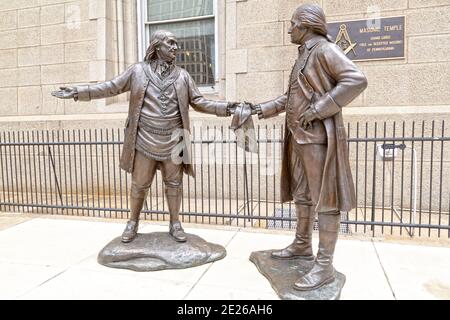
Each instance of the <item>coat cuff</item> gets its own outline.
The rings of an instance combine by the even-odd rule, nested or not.
[[[261,106],[260,104],[256,105],[255,106],[255,110],[257,111],[258,119],[264,119],[264,115],[262,111]]]
[[[85,86],[78,86],[76,87],[78,94],[77,93],[78,100],[83,101],[90,101],[91,99],[90,94],[90,90],[88,85],[83,85]]]
[[[272,101],[268,102],[259,104],[260,110],[260,114],[258,111],[258,115],[259,119],[266,119],[276,115],[280,112],[277,108],[277,105]]]
[[[317,113],[320,119],[325,119],[330,117],[341,111],[341,108],[329,94],[326,94],[316,101],[316,102],[313,106]]]
[[[228,102],[216,102],[216,106],[215,110],[216,116],[221,117],[225,117],[229,116],[228,111],[229,113]]]

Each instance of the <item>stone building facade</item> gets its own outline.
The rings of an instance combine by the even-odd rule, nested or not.
[[[201,88],[205,95],[214,99],[260,102],[277,97],[287,90],[287,80],[296,56],[296,47],[290,43],[287,31],[292,13],[304,0],[10,0],[0,2],[0,134],[23,130],[70,129],[74,138],[76,129],[116,128],[116,133],[123,128],[128,107],[127,94],[112,98],[86,102],[59,100],[49,94],[61,86],[99,82],[110,79],[141,59],[148,44],[149,26],[144,24],[147,3],[156,3],[167,13],[166,3],[197,4],[214,3],[214,10],[207,9],[205,20],[214,21],[212,29],[210,24],[208,32],[214,34],[214,45],[209,41],[209,49],[214,46],[214,69],[215,85]],[[416,136],[422,134],[426,136],[450,133],[450,4],[450,0],[319,0],[330,22],[373,18],[375,14],[381,17],[405,16],[405,56],[400,59],[356,62],[368,78],[369,86],[364,93],[344,109],[344,120],[353,125],[350,135],[355,138],[355,122],[360,124],[360,137],[373,135],[375,121],[389,121],[387,136],[393,135],[392,123],[397,121],[397,135],[402,134],[402,121],[407,122],[405,136],[410,136],[416,120]],[[393,181],[406,181],[402,172],[412,172],[413,168],[398,161],[394,172],[394,162],[386,164],[392,184],[392,190],[384,191],[384,163],[377,161],[377,174],[375,182],[376,188],[360,196],[357,203],[362,207],[387,205],[379,195],[383,193],[395,203],[403,203],[403,194],[412,194],[408,186]],[[429,144],[422,145],[423,171],[435,177],[431,184],[426,179],[420,187],[420,194],[426,194],[422,205],[438,210],[448,210],[448,191],[441,200],[439,191],[449,173],[450,154],[444,153],[440,164],[433,165]],[[360,192],[368,188],[362,172],[374,172],[372,143],[367,157],[367,144],[361,143],[358,152],[353,147],[350,152],[352,167],[360,167],[360,175],[355,176]],[[277,193],[279,182],[278,167],[269,175],[259,175],[261,166],[254,165],[250,172],[255,177],[260,176],[262,185],[268,185],[268,195]],[[192,125],[229,125],[230,118],[219,118],[192,112]],[[225,184],[221,175],[215,185],[225,198],[242,197],[244,193],[221,187]],[[284,115],[259,123],[269,126],[269,137],[276,137],[270,129],[284,123]],[[33,160],[46,161],[48,151],[38,149],[35,155],[33,146]],[[243,167],[237,167],[229,174],[242,182]],[[279,166],[279,151],[273,150],[274,167]],[[436,144],[434,161],[439,161],[437,154],[444,144]],[[436,130],[431,129],[430,120],[437,120]],[[259,189],[256,179],[249,185],[255,190]],[[422,121],[428,122],[423,131],[418,129]],[[109,159],[112,165],[117,154],[110,154]],[[382,122],[378,128],[378,136],[383,134]],[[209,144],[204,146],[204,154],[209,154]],[[98,161],[103,161],[106,157],[96,155]],[[91,167],[83,164],[85,170],[95,170]],[[374,192],[379,197],[371,203]],[[207,177],[207,165],[202,169]],[[97,182],[93,181],[92,188],[97,188]],[[21,191],[18,187],[12,186],[12,190]],[[441,127],[441,120],[445,120],[445,127]],[[411,158],[411,149],[406,157]]]
[[[137,61],[136,7],[135,1],[85,0],[72,1],[56,0],[13,0],[0,2],[0,120],[4,128],[37,129],[56,128],[74,121],[74,127],[78,126],[76,121],[92,118],[91,114],[125,112],[123,106],[113,107],[118,102],[127,100],[126,95],[119,97],[85,103],[58,100],[51,96],[50,92],[66,85],[95,82],[109,79],[123,71],[129,65]]]
[[[0,123],[3,128],[62,128],[77,127],[81,124],[92,126],[121,126],[127,109],[126,94],[119,97],[85,103],[56,100],[49,93],[63,85],[95,82],[109,79],[121,72],[129,65],[139,60],[146,45],[143,34],[142,3],[148,0],[12,0],[0,2]],[[335,0],[316,1],[324,8],[329,22],[368,18],[376,11],[382,17],[405,15],[406,19],[405,38],[405,55],[404,59],[357,62],[369,80],[369,88],[344,111],[349,121],[372,119],[416,119],[450,119],[450,0],[365,0],[361,1]],[[303,0],[214,0],[216,67],[216,86],[205,94],[217,99],[240,100],[259,102],[276,97],[286,91],[288,75],[296,55],[296,47],[290,44],[287,31],[292,13]],[[195,117],[204,117],[194,112]]]
[[[450,57],[447,53],[450,48],[450,0],[434,1],[404,0],[399,1],[385,0],[344,1],[340,0],[322,0],[317,2],[323,7],[329,22],[361,19],[373,17],[373,11],[377,11],[381,17],[399,16],[404,15],[406,20],[405,35],[405,59],[356,62],[368,78],[369,85],[366,91],[344,110],[349,120],[390,119],[394,118],[405,119],[404,115],[419,119],[432,115],[439,119],[443,116],[449,119],[450,105]],[[226,95],[231,99],[247,99],[251,101],[259,101],[273,98],[286,90],[289,73],[296,54],[295,46],[290,45],[287,30],[293,10],[304,1],[292,0],[251,0],[247,1],[226,1]]]

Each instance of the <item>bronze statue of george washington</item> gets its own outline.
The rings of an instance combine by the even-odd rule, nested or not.
[[[297,8],[293,14],[288,32],[292,43],[298,45],[298,54],[290,75],[288,91],[274,100],[251,106],[258,112],[259,118],[267,119],[286,111],[286,125],[281,176],[281,202],[294,200],[297,217],[297,227],[294,242],[284,249],[272,251],[272,259],[295,259],[314,260],[313,268],[294,283],[294,289],[306,291],[316,289],[335,280],[335,270],[332,263],[339,230],[341,211],[349,211],[356,206],[354,186],[348,156],[347,139],[341,110],[367,88],[366,77],[344,53],[328,36],[326,20],[323,10],[317,4],[304,4]],[[319,245],[317,256],[313,256],[312,241],[312,232],[316,214],[318,215]]]

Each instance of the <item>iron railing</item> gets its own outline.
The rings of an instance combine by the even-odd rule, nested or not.
[[[434,237],[450,237],[449,209],[450,205],[450,137],[445,136],[446,126],[444,122],[418,123],[357,123],[347,127],[349,155],[356,188],[357,208],[342,215],[342,231],[349,233],[364,233],[378,236],[383,234]],[[128,195],[131,177],[119,168],[119,156],[122,150],[123,129],[96,129],[90,130],[0,132],[0,211],[90,216],[112,218],[128,218]],[[194,162],[197,174],[195,178],[184,178],[183,189],[182,218],[186,222],[248,226],[266,228],[295,228],[295,213],[291,204],[281,204],[279,200],[280,170],[284,130],[282,126],[257,126],[256,131],[259,154],[246,153],[238,147],[233,133],[226,127],[214,127],[192,128]],[[152,185],[142,215],[142,219],[168,220],[162,179],[158,172]]]

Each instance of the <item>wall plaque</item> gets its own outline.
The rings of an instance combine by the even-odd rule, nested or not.
[[[347,57],[354,61],[378,60],[391,59],[399,59],[404,58],[405,50],[405,16],[396,17],[358,20],[328,23],[328,34],[332,37],[334,42],[343,50]]]

